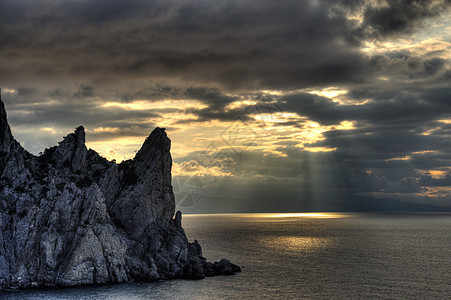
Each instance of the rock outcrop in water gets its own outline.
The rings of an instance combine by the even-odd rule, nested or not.
[[[79,127],[56,146],[45,150],[41,156],[35,156],[26,151],[12,136],[3,102],[0,98],[0,289],[60,286],[127,282],[133,280],[152,280],[172,278],[184,278],[199,279],[207,276],[232,274],[240,269],[226,260],[215,263],[207,262],[197,241],[189,243],[181,224],[181,212],[176,213],[171,182],[171,160],[170,149],[171,143],[163,129],[157,127],[146,140],[134,159],[117,164],[106,160],[93,151],[86,148],[84,127]]]

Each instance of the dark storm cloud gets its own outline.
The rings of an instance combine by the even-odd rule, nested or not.
[[[199,100],[208,105],[210,110],[214,111],[223,110],[229,104],[240,99],[236,96],[228,96],[221,93],[218,89],[204,88],[198,88],[190,87],[192,88],[187,88],[184,94],[189,98]]]
[[[433,178],[430,176],[425,176],[421,177],[420,182],[421,185],[424,186],[451,186],[451,176],[449,175],[447,175],[441,178]]]
[[[451,87],[442,87],[444,88],[431,89],[427,89],[422,93],[422,97],[427,101],[441,105],[445,107],[450,106],[451,104]]]
[[[196,108],[185,109],[185,113],[191,113],[197,117],[194,119],[187,119],[179,121],[179,124],[195,122],[204,122],[213,120],[228,121],[236,121],[245,122],[251,120],[248,113],[250,112],[245,110],[252,107],[228,109],[227,106],[236,101],[241,100],[239,96],[231,95],[226,95],[216,88],[194,87],[190,87],[183,91],[183,94],[186,98],[200,101],[208,107],[200,109]]]
[[[104,102],[93,98],[95,90],[91,85],[79,84],[70,89],[61,91],[57,90],[50,91],[52,95],[49,99],[49,94],[46,90],[33,89],[29,90],[17,89],[17,93],[13,94],[3,94],[2,100],[4,101],[8,114],[8,119],[13,126],[43,127],[54,126],[62,128],[72,128],[78,125],[83,125],[88,128],[100,126],[107,127],[129,127],[143,120],[155,119],[161,117],[160,113],[181,112],[177,109],[162,109],[158,110],[152,109],[142,110],[136,111],[126,110],[116,107],[103,107]]]
[[[155,78],[167,80],[180,80],[193,83],[203,83],[236,88],[293,88],[344,83],[357,83],[371,79],[372,69],[366,57],[360,53],[355,42],[365,38],[370,34],[384,36],[392,32],[403,32],[420,24],[423,19],[437,15],[444,2],[428,4],[418,1],[388,1],[388,7],[381,7],[369,1],[358,1],[353,3],[322,1],[285,1],[281,3],[270,1],[153,1],[45,1],[18,1],[6,0],[1,2],[0,9],[2,54],[0,58],[0,80],[13,87],[20,81],[71,80],[77,81],[103,78],[112,81],[111,85],[121,81],[136,78]],[[354,11],[364,10],[364,21],[358,26],[347,17]],[[440,67],[438,61],[431,61],[429,68],[431,72]]]
[[[84,84],[79,84],[78,87],[77,91],[74,94],[74,96],[79,98],[92,97],[94,96],[94,92],[95,88],[92,86]]]
[[[280,109],[286,112],[293,112],[325,125],[338,124],[342,121],[348,120],[357,121],[364,121],[373,125],[392,124],[397,124],[401,128],[403,124],[413,123],[417,126],[429,121],[449,117],[451,112],[443,108],[443,105],[448,105],[450,97],[448,95],[451,89],[445,88],[438,88],[436,89],[425,89],[420,92],[414,91],[410,93],[403,90],[393,90],[381,91],[373,96],[373,101],[360,105],[342,105],[328,98],[306,93],[293,94],[279,98],[277,104]],[[366,90],[362,96],[366,98],[371,91]],[[356,95],[359,92],[353,92],[352,95]]]
[[[122,102],[130,102],[136,100],[140,100],[144,99],[151,100],[155,100],[174,99],[183,98],[183,89],[179,87],[166,85],[164,84],[151,82],[147,82],[141,86],[137,86],[131,87],[129,86],[125,88],[123,87],[119,94],[118,100]],[[117,98],[116,96],[112,98]]]
[[[365,34],[376,37],[388,36],[402,32],[412,32],[417,26],[421,25],[424,20],[430,17],[438,15],[451,4],[450,0],[439,1],[405,0],[391,0],[386,2],[386,5],[380,2],[372,2],[375,4],[379,4],[379,6],[375,5],[371,5],[364,10],[364,17],[360,28]]]
[[[182,120],[177,123],[182,124],[197,122],[205,122],[213,120],[228,121],[237,121],[244,122],[252,120],[248,115],[244,114],[242,109],[233,109],[225,111],[215,111],[208,108],[202,109],[187,109],[186,112],[190,112],[194,114],[198,118],[194,119]]]
[[[411,155],[412,157],[409,163],[414,166],[418,169],[425,170],[446,170],[446,168],[451,167],[451,154],[448,150],[450,145],[448,145],[448,149],[443,149],[447,152],[434,152]]]
[[[132,125],[141,120],[147,120],[150,118],[157,118],[162,117],[153,110],[127,111],[116,108],[100,109],[95,105],[85,105],[81,106],[77,103],[63,103],[60,105],[45,106],[41,107],[37,106],[28,108],[22,108],[16,113],[12,109],[9,118],[12,124],[19,124],[27,126],[57,126],[72,127],[83,124],[88,127],[101,126],[115,126],[126,127]]]
[[[319,146],[338,147],[347,156],[370,161],[375,159],[386,160],[406,156],[412,152],[429,151],[433,150],[440,145],[441,147],[450,146],[450,142],[447,142],[447,137],[438,136],[424,135],[413,133],[408,130],[404,130],[397,128],[397,126],[386,127],[386,130],[371,128],[368,130],[332,131],[325,133],[326,140],[315,143],[314,146]],[[397,162],[383,162],[387,166]]]

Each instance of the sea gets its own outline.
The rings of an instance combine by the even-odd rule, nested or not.
[[[389,214],[375,213],[360,214],[348,213],[298,213],[294,214],[240,214],[184,215],[183,226],[190,241],[197,239],[202,246],[204,255],[210,262],[226,258],[242,267],[242,272],[236,275],[207,278],[203,280],[171,280],[146,283],[140,282],[92,287],[45,289],[0,293],[0,299],[223,299],[451,299],[451,214],[412,213],[393,213]]]

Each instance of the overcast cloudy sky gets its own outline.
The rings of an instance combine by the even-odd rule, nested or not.
[[[345,209],[348,201],[378,201],[383,198],[438,205],[451,205],[451,0],[416,1],[412,0],[377,1],[287,0],[189,0],[0,0],[0,86],[14,135],[31,152],[37,154],[45,148],[55,144],[80,124],[86,127],[88,146],[110,159],[122,160],[132,158],[154,126],[165,127],[172,141],[174,186],[180,208],[187,212],[212,211],[300,211],[308,209]]]

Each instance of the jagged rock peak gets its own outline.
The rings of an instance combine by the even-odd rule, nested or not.
[[[1,88],[0,90],[0,119],[6,119],[6,112],[5,108],[4,103],[1,96]]]
[[[159,149],[163,151],[169,152],[171,147],[171,141],[168,137],[166,131],[165,133],[165,128],[156,127],[147,138],[143,144],[141,148],[137,154],[136,157],[140,157],[144,156],[148,153],[153,149]]]
[[[164,128],[155,128],[147,138],[133,160],[124,161],[118,167],[123,174],[127,186],[120,192],[111,206],[110,210],[115,219],[119,221],[128,233],[134,238],[139,239],[145,232],[148,227],[156,223],[161,224],[171,222],[174,216],[175,210],[175,200],[172,187],[171,173],[172,161],[170,153],[171,142],[166,133]],[[130,201],[130,197],[134,198],[133,202]]]
[[[83,143],[85,143],[85,139],[86,133],[85,135],[85,130],[84,126],[81,125],[77,127],[74,133],[77,137],[79,137],[83,139]]]
[[[76,128],[75,132],[66,136],[62,142],[60,142],[53,155],[53,159],[57,161],[61,165],[70,165],[73,171],[79,171],[85,169],[86,161],[87,149],[85,144],[86,140],[85,132],[83,125]]]
[[[4,104],[1,98],[1,89],[0,92],[0,152],[8,152],[10,151],[10,147],[13,140],[13,139],[9,125],[7,119],[7,115]]]

